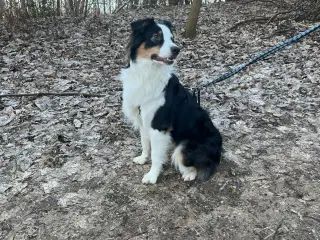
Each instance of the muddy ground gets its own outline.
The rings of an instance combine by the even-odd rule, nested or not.
[[[141,152],[138,136],[124,120],[121,111],[121,83],[116,79],[120,68],[124,65],[123,49],[127,42],[130,22],[134,19],[147,16],[172,20],[176,27],[176,40],[184,47],[175,66],[183,84],[190,87],[209,81],[235,65],[242,63],[255,54],[304,30],[316,23],[285,21],[263,24],[248,24],[230,32],[224,32],[241,19],[248,19],[254,16],[272,16],[275,10],[251,4],[239,9],[235,3],[217,4],[202,6],[199,23],[199,36],[193,41],[181,37],[189,9],[182,7],[171,8],[143,9],[122,12],[116,16],[103,18],[100,25],[93,19],[84,22],[71,19],[30,23],[27,31],[17,33],[11,36],[2,27],[0,43],[1,47],[0,70],[0,94],[31,92],[63,92],[76,91],[106,94],[105,98],[63,97],[53,96],[13,98],[0,98],[0,239],[216,239],[292,239],[303,240],[320,238],[320,67],[320,35],[317,33],[256,64],[232,78],[201,91],[201,104],[209,111],[216,126],[221,130],[224,140],[223,160],[216,174],[207,182],[183,182],[179,173],[167,164],[156,185],[142,185],[141,180],[150,167],[150,163],[143,166],[135,165],[131,160]],[[113,29],[110,46],[110,25]]]

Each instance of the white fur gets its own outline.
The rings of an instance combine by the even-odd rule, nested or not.
[[[146,163],[146,162],[150,156],[150,152],[151,148],[150,143],[150,138],[147,129],[145,129],[141,124],[140,131],[141,142],[142,148],[142,152],[141,156],[135,157],[133,161],[138,164],[142,164]]]
[[[184,146],[183,144],[179,144],[175,149],[172,155],[172,164],[176,167],[174,168],[179,169],[179,170],[182,175],[182,179],[183,177],[184,181],[191,181],[195,179],[197,175],[197,170],[193,167],[187,167],[183,165],[183,158],[182,151]]]
[[[152,165],[150,171],[143,177],[142,182],[144,183],[148,183],[155,184],[160,173],[162,169],[162,166],[166,159],[167,152],[171,142],[171,138],[170,134],[161,132],[150,128],[149,133],[150,134],[151,146],[152,151],[151,152]]]
[[[180,169],[181,164],[179,163],[183,161],[183,157],[181,151],[182,153],[183,146],[184,148],[183,144],[181,144],[177,146],[174,151],[171,158],[172,158],[172,166],[173,164],[176,169],[179,169],[182,174],[184,173],[184,169]]]
[[[193,167],[188,168],[188,171],[183,174],[182,177],[184,181],[192,181],[196,178],[197,174],[197,172],[195,168]]]
[[[162,24],[158,24],[158,25],[161,29],[163,33],[164,41],[164,42],[160,50],[159,56],[165,58],[166,58],[170,57],[172,53],[171,52],[171,48],[173,47],[177,47],[177,46],[172,40],[173,35],[168,27]]]

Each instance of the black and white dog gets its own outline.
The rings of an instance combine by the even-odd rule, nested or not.
[[[180,50],[174,42],[171,23],[167,21],[155,22],[153,18],[147,18],[130,23],[132,31],[128,48],[130,59],[129,67],[121,69],[120,78],[123,84],[123,111],[125,115],[133,124],[135,128],[140,130],[142,149],[142,154],[132,160],[138,164],[145,164],[151,154],[152,167],[144,177],[141,182],[155,184],[165,161],[171,143],[176,144],[172,157],[172,162],[180,171],[185,182],[197,178],[204,181],[209,179],[220,161],[222,149],[222,137],[213,124],[207,112],[200,107],[190,92],[183,87],[174,73],[172,65]]]

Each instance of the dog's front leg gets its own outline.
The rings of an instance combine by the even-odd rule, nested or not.
[[[169,147],[171,142],[171,137],[169,133],[161,132],[157,130],[153,129],[149,129],[149,134],[151,142],[151,155],[152,165],[150,171],[143,177],[142,182],[144,183],[148,183],[155,184],[160,173],[161,172],[163,163],[166,161],[167,153]]]
[[[142,164],[146,163],[147,160],[150,155],[150,139],[148,131],[142,126],[142,123],[139,127],[140,131],[141,142],[142,148],[142,152],[141,156],[135,157],[133,161],[138,164]]]

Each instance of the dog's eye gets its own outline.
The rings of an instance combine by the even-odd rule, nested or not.
[[[152,41],[156,42],[154,41],[159,41],[160,39],[160,38],[159,34],[154,34],[152,38]]]

